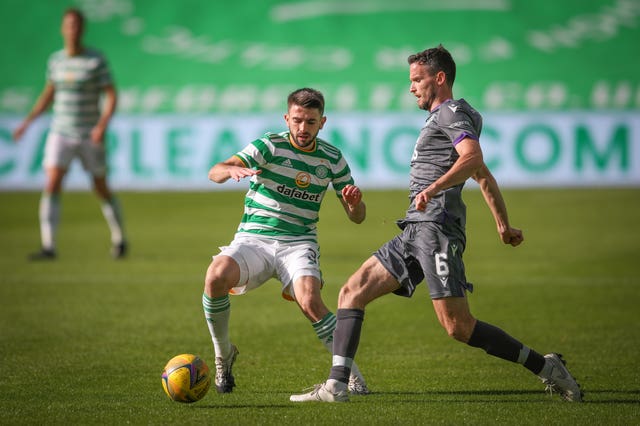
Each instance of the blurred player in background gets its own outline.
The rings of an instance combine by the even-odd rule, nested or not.
[[[116,90],[105,58],[100,52],[84,46],[82,40],[85,23],[84,15],[78,9],[67,9],[63,15],[61,31],[64,41],[64,49],[53,53],[49,59],[45,87],[31,111],[14,132],[14,140],[20,139],[31,123],[53,103],[53,116],[45,148],[43,163],[46,173],[46,184],[40,200],[39,214],[41,234],[41,249],[29,257],[33,260],[56,259],[56,233],[60,217],[62,187],[64,178],[74,157],[80,158],[84,168],[93,177],[93,187],[101,202],[101,208],[111,232],[112,255],[115,259],[124,257],[127,250],[127,243],[124,235],[122,215],[118,202],[108,187],[106,176],[107,170],[105,146],[105,132],[115,110],[117,98]],[[101,111],[100,102],[104,93],[104,103]]]
[[[397,222],[403,232],[385,244],[352,275],[340,291],[337,314],[337,324],[334,336],[332,367],[327,381],[305,394],[290,396],[293,402],[316,401],[337,402],[349,400],[346,388],[350,370],[357,351],[366,305],[375,299],[391,292],[411,298],[417,285],[426,280],[438,320],[451,337],[502,359],[522,364],[543,381],[548,391],[557,392],[567,401],[582,401],[582,393],[577,383],[566,368],[560,355],[553,353],[544,356],[529,348],[499,328],[474,318],[470,312],[466,296],[474,288],[466,279],[462,255],[466,244],[465,226],[466,210],[461,194],[465,181],[470,177],[477,181],[495,220],[500,238],[506,244],[517,246],[523,241],[523,232],[510,226],[506,207],[497,183],[484,162],[479,140],[483,119],[464,99],[454,100],[453,87],[456,70],[455,63],[449,52],[441,46],[409,56],[410,92],[416,96],[418,106],[430,113],[416,143],[410,165],[410,204],[404,219]]]
[[[209,179],[217,183],[224,183],[230,178],[236,181],[249,177],[251,182],[244,203],[244,214],[233,241],[214,257],[206,273],[203,301],[204,312],[214,345],[216,369],[215,385],[219,393],[231,393],[235,384],[232,367],[239,352],[229,339],[230,300],[229,294],[242,294],[260,286],[271,278],[276,278],[282,283],[282,296],[297,303],[303,313],[311,322],[316,334],[330,352],[336,321],[335,315],[328,310],[321,297],[322,278],[319,266],[319,251],[316,230],[321,203],[330,183],[351,221],[359,224],[365,219],[366,209],[360,190],[354,185],[349,166],[339,150],[317,136],[325,123],[323,95],[314,89],[304,88],[292,92],[288,98],[288,110],[284,117],[289,130],[281,133],[267,133],[227,160],[213,166],[209,172]],[[354,363],[347,379],[349,392],[359,394],[369,393],[365,381]]]

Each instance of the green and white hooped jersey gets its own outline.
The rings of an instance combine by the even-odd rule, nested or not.
[[[354,183],[347,163],[339,149],[318,138],[314,150],[304,151],[293,146],[289,140],[289,131],[281,133],[267,133],[261,138],[255,141],[236,154],[248,167],[262,170],[251,178],[250,187],[245,197],[244,212],[237,233],[248,233],[282,241],[310,241],[317,242],[317,225],[321,203],[330,183],[340,198],[341,191],[346,185]]]
[[[64,49],[53,53],[49,58],[47,72],[47,80],[53,84],[55,91],[51,132],[74,138],[84,138],[88,136],[100,117],[100,95],[105,86],[112,84],[112,78],[104,56],[98,51],[91,49],[85,49],[81,54],[74,56],[69,56]]]

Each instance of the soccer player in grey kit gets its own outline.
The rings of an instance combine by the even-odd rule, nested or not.
[[[411,297],[417,285],[426,280],[438,320],[451,337],[470,346],[483,349],[490,355],[521,364],[541,379],[549,392],[557,392],[564,400],[582,402],[582,393],[578,384],[568,371],[560,354],[552,353],[543,356],[497,327],[476,319],[470,312],[466,294],[474,289],[466,279],[462,255],[466,244],[465,228],[466,210],[461,194],[465,181],[470,177],[477,181],[495,220],[502,243],[517,246],[524,241],[522,231],[510,226],[506,206],[497,183],[484,162],[479,141],[483,118],[464,99],[454,100],[452,87],[455,79],[456,68],[453,58],[443,45],[409,56],[410,92],[416,96],[418,107],[431,113],[418,137],[410,164],[410,204],[405,217],[397,222],[403,232],[379,248],[351,277],[340,291],[334,336],[332,366],[328,380],[307,393],[290,397],[293,402],[315,401],[338,402],[348,401],[347,385],[351,366],[358,347],[365,306],[376,298],[392,292],[402,296]]]

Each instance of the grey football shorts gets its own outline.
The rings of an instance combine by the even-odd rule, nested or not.
[[[464,241],[458,237],[446,235],[441,226],[434,222],[408,222],[401,225],[403,231],[376,251],[374,255],[402,286],[393,293],[410,298],[415,291],[416,287],[425,279],[429,288],[430,298],[435,299],[449,297],[463,297],[466,291],[473,291],[473,285],[466,281],[464,265],[462,257],[464,249]]]

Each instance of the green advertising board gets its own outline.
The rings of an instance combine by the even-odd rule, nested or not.
[[[0,87],[0,114],[25,113],[31,107],[44,83],[45,64],[49,53],[61,47],[60,18],[65,7],[80,7],[88,16],[86,43],[103,51],[108,57],[120,91],[119,113],[131,114],[177,113],[282,112],[284,95],[300,86],[313,86],[325,91],[329,110],[389,112],[415,110],[415,102],[408,92],[407,55],[441,43],[451,50],[459,65],[454,94],[465,98],[481,111],[637,110],[640,106],[640,64],[637,44],[640,39],[640,0],[567,0],[563,1],[485,0],[347,0],[301,1],[117,0],[37,0],[27,3],[22,0],[1,0],[0,12],[4,18],[0,33],[4,42]]]
[[[635,113],[567,112],[562,114],[550,113],[491,113],[485,115],[485,123],[481,139],[486,164],[503,187],[640,186],[640,115]],[[216,185],[208,180],[207,173],[212,165],[228,158],[240,150],[249,142],[270,129],[282,130],[286,127],[282,115],[275,114],[214,114],[209,117],[193,117],[171,114],[143,117],[131,116],[115,119],[108,136],[110,179],[116,188],[136,190],[185,189],[210,190],[247,189],[247,180]],[[407,188],[410,159],[425,113],[353,113],[331,114],[320,135],[341,149],[348,161],[357,184],[364,188]],[[9,131],[18,121],[0,117],[0,190],[40,189],[45,181],[41,166],[48,124],[47,119],[39,120],[32,128],[27,139],[16,145],[10,141]],[[71,189],[89,189],[89,181],[77,162],[66,179],[65,187]]]

